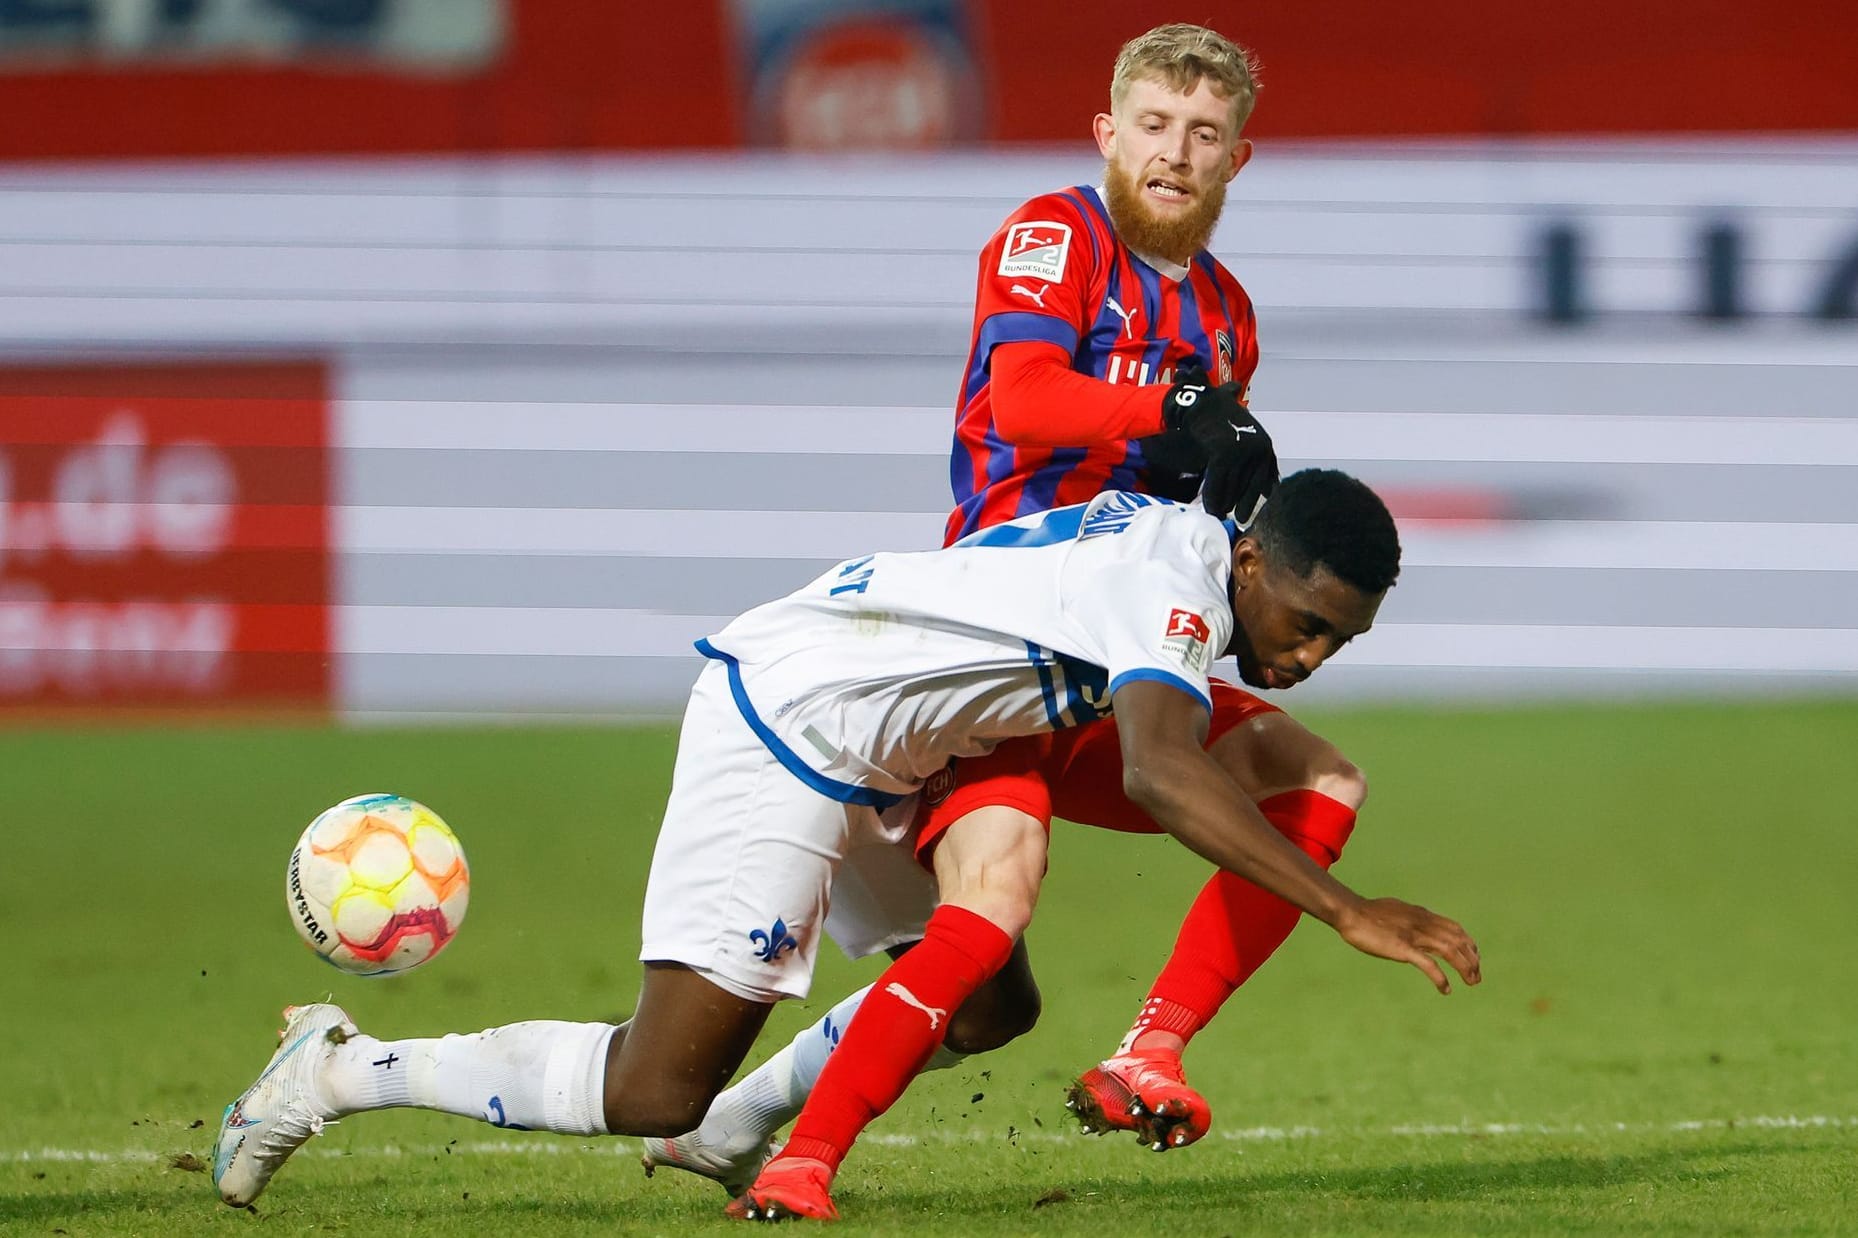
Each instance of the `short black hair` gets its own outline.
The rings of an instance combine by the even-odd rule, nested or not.
[[[1361,480],[1332,469],[1305,469],[1283,479],[1271,495],[1251,532],[1269,562],[1283,566],[1305,580],[1320,566],[1363,593],[1378,594],[1392,587],[1399,573],[1401,549],[1394,520],[1380,497]]]

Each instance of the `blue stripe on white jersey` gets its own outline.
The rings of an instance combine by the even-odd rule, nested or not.
[[[1100,666],[1054,652],[1053,656],[1063,676],[1070,726],[1082,725],[1108,716],[1111,712],[1107,672]]]
[[[1051,664],[1047,659],[1047,653],[1035,643],[1028,641],[1026,647],[1029,660],[1037,672],[1047,718],[1054,730],[1063,729],[1064,724],[1058,708],[1051,670]]]
[[[1108,677],[1104,668],[1031,642],[1026,642],[1028,656],[1037,672],[1047,717],[1054,731],[1082,725],[1108,716],[1110,712]]]
[[[756,711],[744,685],[739,660],[730,654],[714,647],[706,637],[695,642],[696,648],[704,657],[720,661],[725,665],[732,696],[745,723],[779,763],[811,789],[835,801],[883,809],[901,802],[903,796],[834,779],[811,768],[772,730]]]
[[[1096,502],[1094,509],[1087,505],[1082,509],[1088,512],[1088,518],[1082,521],[1077,540],[1084,541],[1100,536],[1119,533],[1126,529],[1136,513],[1145,508],[1167,505],[1179,506],[1171,501],[1133,491],[1106,491]]]
[[[1165,683],[1182,691],[1193,697],[1210,713],[1213,706],[1209,697],[1182,677],[1160,669],[1147,668],[1126,672],[1108,685],[1108,693],[1112,695],[1128,683],[1140,681],[1149,681]]]
[[[1083,523],[1087,505],[1075,505],[1070,507],[1051,509],[1036,521],[1016,520],[976,531],[955,542],[953,546],[1002,548],[1044,546],[1077,538]]]
[[[1152,506],[1173,505],[1172,501],[1134,491],[1107,490],[1092,502],[1047,510],[1036,519],[1025,517],[976,531],[955,542],[951,546],[1003,548],[1046,546],[1069,540],[1085,540],[1122,531],[1138,511]]]

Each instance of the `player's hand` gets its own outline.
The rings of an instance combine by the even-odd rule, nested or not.
[[[1423,908],[1394,898],[1366,899],[1345,910],[1335,923],[1335,930],[1352,946],[1370,955],[1410,964],[1422,971],[1443,995],[1451,991],[1449,980],[1439,960],[1449,963],[1468,985],[1481,983],[1481,963],[1477,945],[1460,924]]]
[[[1208,459],[1191,435],[1183,430],[1172,430],[1135,440],[1141,449],[1149,490],[1158,496],[1179,502],[1190,502],[1199,496]]]
[[[1184,432],[1205,457],[1206,478],[1200,496],[1207,511],[1222,518],[1232,516],[1248,525],[1278,480],[1278,461],[1269,435],[1240,399],[1241,389],[1237,383],[1211,385],[1202,370],[1185,370],[1164,399],[1163,416],[1167,430]]]

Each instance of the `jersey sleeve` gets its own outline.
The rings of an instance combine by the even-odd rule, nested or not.
[[[1068,355],[1074,352],[1088,327],[1087,297],[1100,257],[1096,252],[1096,243],[1078,206],[1063,194],[1045,194],[1028,202],[1010,215],[981,252],[975,305],[976,345],[987,353],[1002,343],[1041,341],[1056,345]]]
[[[1072,370],[1069,356],[1050,344],[1015,342],[995,350],[992,359],[992,405],[996,429],[1003,440],[1016,445],[1062,447],[1124,442],[1163,431],[1163,406],[1169,387],[1156,384],[1144,386],[1109,383]]]
[[[1209,677],[1213,661],[1231,640],[1233,619],[1228,593],[1230,542],[1221,522],[1199,512],[1165,503],[1138,514],[1122,531],[1099,536],[1100,545],[1093,545],[1089,516],[1066,574],[1065,605],[1095,647],[1094,657],[1107,673],[1109,691],[1134,680],[1162,681],[1185,691],[1211,710]],[[1130,496],[1108,495],[1111,502]]]
[[[981,251],[975,314],[975,359],[988,369],[997,432],[1010,444],[1034,446],[1089,446],[1121,442],[1161,432],[1165,386],[1118,386],[1076,371],[1071,367],[1100,304],[1102,273],[1111,260],[1076,202],[1064,192],[1034,198],[1012,214]]]

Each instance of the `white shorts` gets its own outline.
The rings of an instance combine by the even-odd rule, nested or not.
[[[731,694],[725,666],[712,660],[692,690],[680,734],[670,795],[656,845],[644,902],[641,960],[682,962],[738,997],[767,1002],[808,995],[822,932],[854,959],[920,937],[936,901],[933,878],[917,864],[895,824],[914,812],[913,798],[885,812],[833,800],[808,787],[779,763],[744,721]]]

